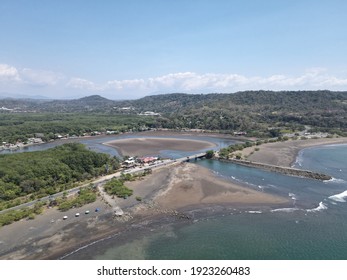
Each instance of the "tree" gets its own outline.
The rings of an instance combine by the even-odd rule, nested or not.
[[[132,195],[134,191],[128,188],[124,185],[122,180],[114,179],[113,179],[111,180],[105,184],[105,190],[108,194],[112,195],[116,195],[118,197],[122,198],[126,198]]]
[[[210,150],[206,151],[206,157],[207,159],[211,159],[214,155],[214,151],[213,150]]]

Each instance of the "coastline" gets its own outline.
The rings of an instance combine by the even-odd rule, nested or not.
[[[61,220],[65,214],[55,209],[48,209],[33,220],[22,220],[13,224],[0,228],[0,259],[58,259],[79,248],[95,242],[101,242],[115,235],[121,234],[125,240],[130,233],[135,234],[140,228],[149,231],[152,225],[161,225],[167,223],[190,222],[189,217],[191,211],[200,211],[202,215],[213,215],[218,208],[221,213],[226,209],[251,209],[285,207],[292,204],[287,198],[262,193],[220,178],[207,169],[193,164],[186,163],[156,170],[150,175],[139,181],[127,183],[130,188],[134,189],[134,195],[126,200],[117,198],[117,203],[125,210],[126,216],[118,218],[113,218],[113,211],[99,198],[95,203],[71,210],[67,214],[70,218],[66,221]],[[347,138],[319,139],[299,140],[264,144],[259,146],[260,150],[249,156],[250,160],[285,166],[291,166],[300,150],[305,148],[323,145],[347,143]],[[92,213],[88,216],[83,214],[79,218],[73,217],[76,212],[84,213],[85,211],[99,206],[103,210],[98,213]],[[253,151],[254,147],[242,150],[243,154],[248,149],[249,154]],[[136,201],[135,196],[141,196],[142,202]]]
[[[333,144],[347,144],[347,137],[341,137],[337,138],[322,138],[318,139],[296,140],[290,140],[283,142],[268,143],[257,146],[246,148],[241,151],[243,157],[247,157],[247,160],[265,164],[281,166],[286,167],[291,167],[293,166],[300,151],[306,148],[328,145]],[[255,147],[259,148],[259,151],[255,151]]]
[[[189,215],[191,210],[201,210],[206,216],[214,213],[205,209],[220,207],[245,208],[250,209],[261,206],[267,207],[290,204],[288,199],[267,194],[238,185],[220,178],[211,171],[203,167],[189,163],[185,163],[156,170],[142,180],[131,182],[126,184],[134,190],[133,196],[125,200],[116,198],[116,201],[126,214],[121,217],[113,217],[113,210],[99,199],[91,205],[86,205],[77,209],[71,209],[66,214],[54,209],[48,209],[43,214],[38,216],[33,220],[23,220],[4,227],[0,228],[0,259],[58,259],[81,247],[116,235],[135,231],[139,228],[153,224],[161,224],[169,222],[190,222]],[[92,212],[88,215],[83,214],[86,209],[91,209],[95,207],[101,207],[102,211],[98,213]],[[139,202],[134,198],[141,195],[143,201]],[[74,217],[75,212],[81,212],[81,217]],[[63,215],[68,215],[68,220],[62,220]]]

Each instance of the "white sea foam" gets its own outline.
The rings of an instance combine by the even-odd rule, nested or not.
[[[347,146],[347,144],[346,143],[343,143],[339,144],[328,144],[321,147],[336,147]]]
[[[247,213],[254,214],[260,214],[263,212],[261,211],[247,211]]]
[[[275,189],[278,189],[278,187],[272,184],[268,184],[267,186]]]
[[[328,209],[328,207],[322,202],[320,202],[318,207],[312,209],[308,209],[305,211],[310,212],[317,212]]]
[[[333,176],[333,178],[329,180],[325,180],[322,182],[329,183],[346,183],[346,181],[342,179],[334,178]]]
[[[288,193],[288,196],[292,198],[292,200],[296,200],[297,199],[294,193]]]
[[[271,210],[271,212],[288,212],[288,213],[300,210],[302,209],[296,208],[281,208],[277,209]]]
[[[346,202],[345,198],[347,198],[347,190],[343,192],[329,197],[329,199],[339,202]]]
[[[300,166],[301,168],[303,161],[303,152],[302,150],[300,151],[299,152],[294,163],[291,167]]]

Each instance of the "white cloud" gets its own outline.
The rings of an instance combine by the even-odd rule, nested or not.
[[[5,64],[0,64],[0,80],[5,81],[18,81],[20,80],[18,71],[15,67]]]
[[[163,93],[172,92],[204,93],[211,92],[232,92],[244,90],[256,90],[260,89],[271,90],[293,90],[320,89],[343,90],[347,83],[347,78],[338,78],[328,74],[326,69],[320,68],[312,68],[305,71],[302,75],[296,76],[291,76],[280,74],[272,75],[267,77],[255,76],[247,76],[236,74],[222,74],[212,73],[200,74],[193,72],[183,72],[175,73],[144,79],[120,80],[115,80],[109,81],[104,84],[97,85],[90,81],[76,78],[69,82],[67,86],[91,91],[98,91],[111,92],[115,94],[120,93],[126,94],[129,92],[136,92],[137,97],[154,92],[159,92]]]
[[[54,86],[59,83],[59,81],[63,79],[63,75],[51,71],[30,69],[28,68],[18,69],[15,67],[5,64],[0,64],[0,81],[5,85],[16,85],[21,86],[25,85],[34,86]]]
[[[347,73],[341,73],[340,77],[330,74],[327,69],[321,68],[309,68],[300,75],[286,75],[281,73],[268,76],[248,76],[235,73],[207,73],[201,74],[193,72],[182,72],[174,73],[148,78],[116,80],[110,80],[103,83],[96,83],[92,81],[78,77],[67,78],[61,74],[45,70],[38,70],[26,68],[20,69],[10,65],[4,64],[0,64],[0,83],[2,90],[14,92],[28,93],[40,90],[40,94],[49,96],[54,93],[60,95],[63,93],[69,98],[72,94],[76,96],[76,89],[80,90],[85,95],[97,93],[112,98],[138,98],[153,93],[185,92],[190,93],[233,92],[245,90],[294,90],[317,89],[346,90],[347,82]]]
[[[95,91],[100,90],[94,83],[85,79],[79,78],[71,78],[69,82],[66,85],[66,86],[71,88],[87,90],[91,91]]]
[[[134,79],[130,80],[116,80],[108,81],[104,87],[103,87],[105,90],[108,89],[125,90],[123,89],[145,89],[144,87],[146,84],[145,80],[141,79]]]
[[[27,68],[23,68],[25,69],[20,70],[20,76],[24,83],[26,83],[35,86],[52,86],[56,85],[59,81],[63,79],[63,75],[55,73],[55,72],[43,70],[35,70]]]

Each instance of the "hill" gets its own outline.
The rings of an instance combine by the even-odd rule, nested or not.
[[[304,130],[304,126],[311,126],[313,130],[317,130],[335,133],[347,133],[347,92],[336,92],[324,90],[325,91],[247,91],[230,94],[220,94],[216,93],[206,94],[193,94],[177,93],[149,96],[136,100],[114,101],[95,95],[73,100],[36,101],[10,100],[0,100],[0,107],[15,108],[33,112],[46,113],[98,113],[113,115],[135,115],[142,112],[149,111],[160,113],[160,117],[156,117],[152,127],[178,129],[186,128],[194,129],[220,130],[225,132],[246,131],[249,135],[260,136],[267,136],[275,130],[290,131]]]

